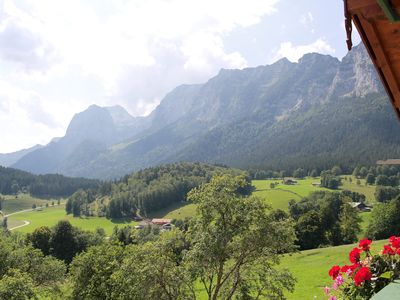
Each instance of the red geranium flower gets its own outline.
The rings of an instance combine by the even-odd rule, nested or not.
[[[333,280],[335,280],[337,276],[338,276],[341,269],[340,266],[336,265],[332,267],[329,271],[329,276],[331,276]]]
[[[392,246],[393,247],[397,249],[398,248],[400,248],[400,237],[392,236],[389,239],[389,240]]]
[[[357,248],[353,248],[353,249],[349,254],[349,258],[350,262],[354,264],[354,263],[358,263],[360,259],[360,256],[361,250]]]
[[[372,276],[371,272],[370,272],[369,268],[365,267],[363,267],[358,270],[359,271],[355,274],[354,279],[355,285],[358,286],[362,283],[368,280],[371,280]]]
[[[382,252],[382,254],[393,255],[395,254],[395,251],[389,246],[391,245],[385,245],[383,246],[384,248]]]
[[[370,250],[370,246],[372,242],[372,241],[368,239],[364,239],[359,242],[359,248],[360,248],[364,251],[368,251]]]
[[[346,265],[341,268],[341,272],[344,273],[348,274],[346,275],[351,275],[358,266],[359,268],[359,265],[358,264],[355,264],[351,265]]]

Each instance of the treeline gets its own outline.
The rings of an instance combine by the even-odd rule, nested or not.
[[[311,249],[329,245],[337,245],[353,243],[357,240],[357,234],[361,231],[360,224],[361,220],[356,209],[355,209],[348,203],[353,202],[365,202],[365,196],[355,192],[346,191],[340,192],[335,192],[317,191],[297,202],[292,199],[289,204],[289,211],[288,215],[282,211],[281,214],[285,217],[290,216],[295,222],[295,228],[298,246],[302,249]]]
[[[84,231],[71,225],[68,221],[59,221],[54,227],[50,228],[45,226],[35,229],[33,233],[26,235],[19,233],[12,233],[5,229],[0,230],[0,299],[36,299],[40,298],[63,299],[65,298],[60,288],[67,277],[68,266],[75,256],[91,247],[98,245],[103,244],[105,236],[104,230],[99,229],[94,232]]]
[[[68,214],[72,213],[74,216],[85,215],[97,215],[101,216],[105,215],[110,218],[115,218],[132,217],[137,215],[146,216],[150,213],[169,206],[172,204],[186,201],[186,196],[189,191],[198,186],[209,181],[212,176],[225,173],[236,174],[243,173],[242,171],[231,169],[225,167],[198,163],[175,163],[146,169],[130,175],[124,176],[120,181],[103,183],[97,190],[79,190],[68,199],[66,209]],[[248,181],[247,191],[250,192],[251,188],[250,178]]]
[[[312,177],[317,177],[322,175],[322,173],[329,173],[335,176],[338,176],[344,173],[340,166],[335,165],[330,169],[317,169],[297,168],[292,171],[282,170],[276,171],[278,170],[249,169],[247,171],[251,179],[261,180],[265,179],[278,178],[288,177],[290,176],[301,179],[307,176]]]
[[[36,175],[23,171],[11,168],[8,168],[0,166],[0,194],[8,194],[29,193],[33,196],[42,198],[51,197],[63,197],[70,196],[79,189],[99,188],[100,182],[96,180],[81,178],[72,178],[63,176],[58,174]]]
[[[374,166],[368,167],[362,166],[358,166],[353,170],[352,174],[358,178],[364,178],[368,184],[374,184],[382,186],[391,186],[395,187],[400,185],[400,166],[378,165],[380,166]]]

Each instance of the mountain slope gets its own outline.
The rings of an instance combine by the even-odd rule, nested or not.
[[[3,153],[5,154],[0,153],[0,166],[2,166],[7,167],[12,165],[15,163],[24,156],[31,152],[32,152],[44,146],[40,145],[35,145],[35,146],[25,149],[20,150],[15,152],[9,153]]]
[[[93,157],[96,157],[102,153],[110,146],[128,139],[141,130],[144,125],[141,118],[135,118],[130,115],[121,106],[107,107],[101,107],[93,105],[83,112],[76,114],[71,121],[64,137],[54,140],[44,147],[28,153],[11,166],[38,174],[53,173],[58,173],[74,175],[80,172],[69,171],[69,169],[79,169],[80,165],[89,165]]]
[[[114,178],[141,168],[169,162],[184,160],[222,163],[240,167],[261,167],[278,169],[309,168],[325,168],[337,164],[350,168],[359,163],[373,164],[377,159],[400,156],[398,133],[400,128],[363,45],[358,45],[340,61],[330,56],[313,53],[304,55],[297,64],[282,59],[271,65],[241,70],[221,70],[219,74],[204,84],[180,86],[168,94],[148,117],[132,118],[120,108],[91,108],[73,118],[65,137],[55,143],[28,154],[13,166],[36,172],[44,172],[37,162],[48,169],[69,175],[102,178]]]

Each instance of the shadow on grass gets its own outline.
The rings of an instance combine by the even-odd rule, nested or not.
[[[132,222],[133,221],[135,221],[131,218],[120,218],[116,219],[110,219],[113,224],[128,224]]]
[[[172,204],[167,207],[154,212],[149,213],[146,217],[151,219],[154,218],[162,218],[166,215],[172,211],[182,208],[190,204],[193,204],[190,202],[186,202],[186,201],[184,202],[177,202]]]
[[[107,220],[109,220],[114,224],[128,224],[134,221],[134,220],[135,219],[126,217],[124,218],[112,218]],[[84,220],[96,219],[97,218],[102,218],[106,219],[106,217],[95,217],[89,216],[91,217],[82,216],[77,217]]]

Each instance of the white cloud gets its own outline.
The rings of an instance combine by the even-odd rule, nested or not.
[[[272,57],[271,62],[273,62],[279,59],[284,57],[288,58],[291,62],[297,62],[304,54],[309,53],[315,52],[325,54],[331,54],[331,55],[335,53],[335,49],[330,46],[324,39],[320,38],[309,44],[303,45],[298,45],[296,46],[291,43],[293,42],[285,42],[281,43],[279,48]]]
[[[28,147],[37,144],[46,144],[54,137],[63,136],[65,132],[66,126],[75,113],[83,109],[83,107],[74,101],[57,102],[43,97],[35,91],[30,89],[24,89],[13,86],[4,81],[0,80],[0,126],[1,130],[0,149],[0,153],[5,153]]]
[[[300,20],[299,20],[301,24],[306,25],[312,23],[314,20],[314,18],[311,12],[307,12],[306,14],[301,15]]]
[[[219,68],[242,68],[247,66],[246,60],[239,52],[227,51],[223,41],[235,29],[248,27],[259,23],[263,17],[276,11],[275,7],[279,0],[202,0],[148,0],[128,1],[122,0],[106,1],[0,0],[0,83],[7,83],[9,87],[0,93],[1,127],[13,133],[0,139],[0,152],[17,149],[48,140],[64,130],[73,114],[93,103],[104,105],[122,104],[134,115],[148,114],[166,93],[179,84],[203,82],[218,72]]]
[[[36,71],[44,71],[53,63],[57,60],[57,57],[52,46],[44,37],[40,32],[35,31],[35,26],[32,18],[25,13],[19,10],[10,2],[5,1],[1,10],[0,11],[0,55],[1,59],[17,64],[17,67],[22,69],[27,72]]]

